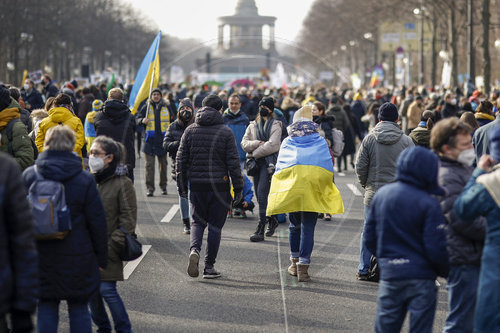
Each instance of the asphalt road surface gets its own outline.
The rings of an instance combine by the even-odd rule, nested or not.
[[[289,262],[288,223],[280,224],[275,235],[259,243],[251,243],[248,238],[256,229],[257,215],[249,214],[247,219],[235,218],[228,219],[223,229],[220,249],[215,267],[221,272],[222,278],[210,280],[189,277],[186,272],[189,250],[189,236],[183,234],[175,183],[169,178],[168,195],[162,196],[158,187],[153,198],[146,197],[143,166],[145,159],[139,159],[135,170],[138,213],[137,235],[147,251],[143,257],[125,267],[126,276],[130,274],[127,280],[118,283],[118,290],[124,300],[135,332],[316,332],[373,332],[378,283],[357,281],[355,277],[359,260],[359,246],[363,220],[362,189],[357,182],[353,170],[335,174],[336,183],[342,195],[345,207],[345,214],[333,216],[331,221],[318,220],[315,235],[315,243],[309,270],[312,280],[306,283],[300,283],[286,272]],[[434,326],[434,332],[442,331],[447,311],[447,294],[444,280],[440,280],[439,297]],[[61,313],[60,333],[69,331],[66,314]],[[200,266],[203,270],[203,245]],[[407,320],[402,331],[408,331]]]

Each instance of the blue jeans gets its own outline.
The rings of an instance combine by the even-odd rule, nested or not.
[[[434,280],[414,280],[407,280],[389,281],[381,280],[379,284],[375,329],[375,333],[400,332],[407,312],[410,311],[410,332],[421,333],[432,332],[436,305],[437,288]]]
[[[299,264],[310,264],[310,259],[314,244],[314,234],[315,226],[317,221],[318,213],[310,212],[296,212],[292,213],[289,213],[290,226],[289,227],[289,239],[291,255],[292,258],[299,258]]]
[[[364,221],[363,230],[361,234],[360,249],[360,262],[358,266],[358,272],[361,274],[368,274],[369,269],[370,265],[370,259],[372,254],[366,247],[363,243],[363,239],[364,229],[366,224],[366,220],[369,212],[369,206],[364,205]]]
[[[57,333],[59,317],[59,300],[39,300],[38,306],[37,325],[37,332],[42,333]],[[67,300],[70,325],[70,333],[92,333],[91,324],[91,320],[87,304],[86,302],[78,302]]]
[[[108,306],[112,316],[116,332],[123,333],[127,333],[132,332],[129,318],[123,302],[116,289],[116,281],[101,281],[99,293],[93,297],[89,303],[92,319],[98,327],[97,333],[111,333],[112,329],[103,301],[104,300]]]
[[[190,219],[190,209],[189,200],[186,198],[180,197],[179,195],[179,204],[181,213],[181,217],[183,220],[186,219]],[[189,198],[189,193],[188,196]]]
[[[451,265],[447,282],[449,311],[443,332],[450,333],[472,333],[474,326],[474,317],[478,284],[479,280],[480,267],[469,265]]]

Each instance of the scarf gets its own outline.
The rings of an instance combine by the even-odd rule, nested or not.
[[[12,108],[7,108],[1,111],[0,114],[0,130],[3,130],[8,124],[12,119],[19,119],[20,117],[20,113],[19,108],[16,107]]]

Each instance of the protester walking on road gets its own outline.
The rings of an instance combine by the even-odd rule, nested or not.
[[[98,332],[112,332],[112,327],[103,302],[106,303],[111,313],[116,331],[126,333],[132,332],[129,318],[123,302],[117,290],[117,281],[123,281],[123,263],[119,255],[125,246],[125,235],[121,228],[125,229],[128,234],[135,235],[135,231],[137,219],[137,204],[135,191],[133,183],[127,176],[127,169],[125,165],[125,149],[122,144],[104,136],[99,136],[94,141],[89,151],[89,161],[90,169],[97,182],[98,190],[105,209],[107,228],[107,238],[108,252],[107,267],[100,272],[101,278],[99,291],[89,302],[93,322],[98,326]]]
[[[88,308],[88,301],[98,290],[100,281],[99,270],[106,267],[108,254],[105,213],[94,179],[88,172],[82,170],[82,160],[73,152],[76,140],[76,136],[73,130],[67,126],[56,126],[49,129],[45,138],[43,152],[39,156],[35,165],[24,171],[23,175],[26,189],[30,187],[36,179],[43,178],[63,183],[66,202],[71,216],[71,229],[64,239],[46,240],[38,240],[37,244],[39,256],[39,295],[37,326],[38,332],[49,333],[56,333],[59,319],[59,304],[61,300],[66,300],[68,304],[70,327],[70,332],[91,332],[91,320]]]
[[[170,124],[174,120],[162,98],[162,94],[160,89],[156,88],[151,92],[150,101],[145,103],[141,110],[136,114],[137,124],[143,124],[145,127],[145,142],[143,148],[145,156],[145,179],[147,190],[147,197],[153,197],[155,188],[154,184],[155,174],[155,159],[158,159],[159,171],[159,186],[163,195],[167,195],[167,153],[163,148],[163,139],[166,131]]]
[[[33,164],[34,160],[34,155],[32,143],[25,126],[20,120],[20,106],[14,99],[10,97],[10,91],[4,86],[0,84],[0,138],[1,140],[0,151],[7,153],[14,158],[22,170],[23,170]]]
[[[398,112],[396,106],[390,103],[384,103],[379,109],[378,117],[380,121],[373,129],[363,140],[358,151],[355,164],[355,170],[361,186],[365,189],[364,198],[364,207],[365,225],[372,198],[377,190],[384,185],[393,181],[396,174],[396,162],[399,155],[406,148],[414,145],[412,141],[408,136],[404,135],[397,123],[398,119]],[[358,267],[357,278],[360,280],[367,280],[370,264],[370,260],[372,253],[363,245],[363,231],[361,236],[360,257],[360,262]]]
[[[135,154],[135,150],[134,143],[136,126],[135,119],[124,100],[124,92],[119,88],[114,88],[109,91],[107,99],[101,111],[98,111],[94,118],[94,125],[97,136],[105,135],[114,140],[123,144],[126,150],[125,165],[126,165],[129,178],[134,182]]]
[[[499,166],[500,160],[500,127],[496,126],[491,130],[489,139],[491,155],[484,155],[479,159],[478,164],[466,186],[454,205],[454,210],[458,218],[470,223],[480,216],[485,216],[487,220],[487,231],[485,245],[482,253],[474,321],[474,333],[500,332],[500,263],[498,254],[500,246],[500,170]]]
[[[274,104],[274,100],[270,97],[266,97],[261,100],[259,104],[259,114],[255,121],[251,122],[246,131],[241,143],[243,150],[247,152],[247,158],[254,158],[257,166],[254,175],[254,186],[259,208],[259,222],[256,231],[250,238],[252,242],[264,241],[264,231],[267,238],[273,235],[278,225],[277,219],[273,216],[266,216],[267,201],[269,192],[271,177],[274,172],[278,153],[281,142],[282,128],[282,122],[273,118]]]
[[[171,159],[172,171],[172,176],[173,180],[176,180],[176,158],[182,136],[186,128],[193,123],[194,113],[194,108],[190,99],[188,98],[184,98],[179,102],[178,117],[167,129],[163,142],[163,148],[168,152]],[[182,221],[184,226],[184,234],[190,234],[191,226],[189,200],[179,195],[179,203]]]
[[[197,277],[199,273],[198,265],[204,231],[208,225],[208,233],[203,278],[217,278],[221,276],[214,266],[219,248],[222,229],[225,223],[231,204],[230,186],[232,182],[234,190],[234,205],[242,201],[243,181],[236,144],[233,133],[224,123],[222,116],[222,100],[216,95],[208,95],[202,102],[202,107],[197,111],[195,122],[184,131],[177,154],[176,167],[177,183],[179,195],[184,198],[188,197],[191,204],[193,221],[191,227],[191,238],[189,262],[187,271],[190,277]]]
[[[453,205],[472,175],[475,156],[470,134],[471,127],[455,118],[447,118],[437,123],[431,134],[431,147],[438,155],[440,160],[439,175],[439,184],[445,191],[445,195],[439,198],[442,210],[446,218],[447,224],[447,248],[450,258],[450,270],[447,282],[449,311],[444,329],[445,333],[458,332],[473,332],[474,315],[479,277],[481,256],[486,232],[486,220],[483,216],[478,217],[471,222],[463,220],[457,217],[453,210]]]
[[[0,152],[0,186],[1,190],[0,205],[2,212],[0,216],[0,264],[0,287],[2,291],[0,298],[0,332],[9,332],[7,328],[7,314],[10,314],[10,326],[14,332],[28,333],[32,332],[33,326],[31,316],[35,310],[37,301],[38,273],[37,252],[34,237],[33,219],[28,201],[26,197],[26,193],[18,164],[6,154]]]
[[[314,243],[314,234],[318,213],[333,214],[340,214],[344,212],[344,208],[341,196],[333,181],[333,163],[330,157],[328,145],[323,137],[318,134],[319,125],[312,121],[312,115],[311,106],[304,106],[293,115],[293,123],[288,128],[288,136],[282,143],[277,161],[276,172],[272,178],[266,214],[269,216],[277,214],[289,213],[290,227],[289,240],[291,253],[290,258],[291,264],[288,269],[289,274],[297,276],[299,282],[310,281],[308,270]]]
[[[23,88],[21,92],[21,96],[25,104],[26,109],[31,112],[36,109],[43,108],[44,104],[43,99],[40,93],[36,89],[34,81],[29,78],[25,80]]]
[[[241,105],[240,96],[237,94],[233,94],[229,97],[228,102],[229,108],[224,111],[223,115],[224,123],[232,130],[235,137],[239,155],[240,161],[241,169],[243,169],[246,158],[246,153],[241,146],[241,142],[245,133],[246,129],[249,124],[249,120],[245,113],[241,111]]]
[[[76,142],[73,150],[82,158],[82,149],[85,143],[84,130],[83,125],[78,117],[73,112],[73,108],[70,96],[63,94],[58,94],[54,100],[52,106],[48,112],[49,116],[41,121],[39,125],[36,138],[35,143],[40,153],[44,150],[44,143],[46,139],[46,134],[50,128],[59,125],[66,125],[72,129],[76,134]]]
[[[411,147],[401,153],[397,163],[397,172],[395,182],[384,186],[374,195],[367,215],[363,242],[367,249],[376,254],[380,272],[380,277],[375,328],[376,333],[400,332],[408,310],[410,314],[409,331],[413,333],[432,332],[437,300],[437,288],[435,282],[437,276],[448,277],[448,254],[446,248],[446,237],[444,231],[446,222],[438,202],[432,195],[444,195],[444,190],[437,185],[438,167],[438,158],[433,152],[422,147]]]

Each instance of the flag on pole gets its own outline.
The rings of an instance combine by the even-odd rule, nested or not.
[[[370,84],[370,87],[373,88],[375,87],[384,80],[384,71],[382,66],[380,65],[376,65],[373,72],[372,73]]]
[[[134,115],[138,110],[138,108],[142,101],[149,97],[150,91],[158,85],[159,79],[159,70],[160,66],[159,61],[159,49],[161,37],[161,30],[155,38],[144,58],[135,78],[129,101],[129,107]]]

